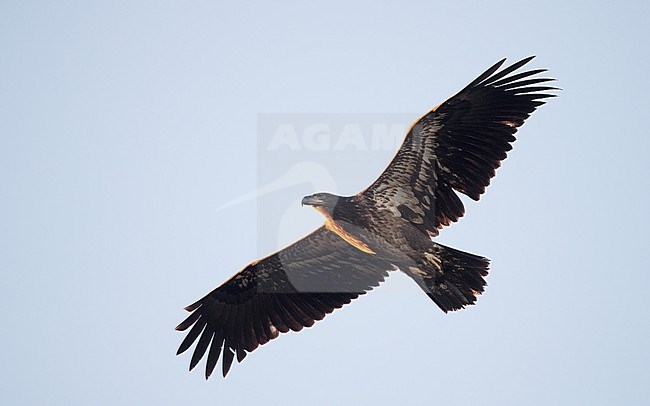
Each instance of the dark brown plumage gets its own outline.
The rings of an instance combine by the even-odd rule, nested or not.
[[[198,340],[190,362],[190,371],[208,352],[205,376],[210,376],[222,354],[222,373],[226,376],[235,357],[240,363],[248,353],[289,330],[299,331],[374,288],[388,276],[388,272],[399,269],[411,277],[443,311],[457,310],[474,303],[477,295],[483,292],[489,264],[488,259],[437,244],[430,239],[438,234],[438,230],[463,216],[464,208],[456,192],[463,193],[475,200],[479,199],[515,140],[514,134],[534,110],[554,95],[544,92],[557,89],[543,84],[553,79],[535,77],[544,69],[514,73],[534,57],[529,57],[498,72],[505,59],[494,65],[454,96],[423,116],[410,128],[403,144],[388,167],[370,187],[354,196],[344,197],[321,193],[303,198],[303,204],[313,206],[326,217],[325,225],[288,247],[248,266],[200,300],[186,308],[192,314],[175,329],[183,331],[192,327],[178,349],[178,354],[182,353]]]

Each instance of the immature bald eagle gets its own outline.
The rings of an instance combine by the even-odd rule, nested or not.
[[[205,379],[211,375],[221,354],[223,376],[227,375],[235,355],[240,363],[248,352],[290,330],[299,331],[375,287],[393,270],[400,270],[410,276],[444,312],[460,309],[475,302],[484,289],[489,263],[488,259],[447,247],[432,241],[438,230],[463,216],[464,208],[456,192],[460,192],[475,200],[479,199],[515,140],[514,134],[534,110],[554,95],[543,92],[557,88],[540,84],[554,79],[536,77],[543,69],[514,73],[534,57],[529,57],[498,72],[505,59],[491,67],[458,93],[427,113],[411,126],[401,147],[388,167],[372,185],[354,196],[346,197],[323,193],[305,197],[301,203],[314,207],[326,217],[324,225],[287,248],[252,263],[200,300],[186,308],[192,314],[175,329],[182,331],[193,326],[176,353],[183,353],[199,338],[190,363],[190,371],[208,351]]]

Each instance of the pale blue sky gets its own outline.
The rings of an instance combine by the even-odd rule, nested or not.
[[[647,129],[650,7],[643,2],[565,1],[537,2],[334,2],[26,1],[0,3],[0,213],[2,337],[0,390],[5,404],[267,404],[418,404],[641,405],[649,400],[650,319],[648,315],[650,196],[650,137]],[[513,61],[537,53],[533,66],[548,68],[564,91],[531,118],[481,202],[468,204],[467,217],[442,233],[439,241],[492,259],[488,290],[474,307],[446,316],[403,275],[393,275],[382,287],[300,334],[288,334],[255,351],[224,380],[216,376],[206,383],[200,370],[188,374],[189,356],[173,356],[183,336],[172,328],[187,315],[182,309],[263,252],[279,247],[277,241],[258,240],[258,203],[252,201],[219,211],[218,206],[259,186],[266,159],[258,143],[258,113],[421,114],[455,92],[503,56]],[[343,165],[349,176],[335,179],[339,192],[351,194],[366,186],[385,166],[392,153],[364,154],[341,161],[335,151],[318,158],[324,168]],[[299,216],[281,235],[289,242],[322,223],[316,212],[291,206]],[[304,186],[286,190],[297,198],[316,190]]]

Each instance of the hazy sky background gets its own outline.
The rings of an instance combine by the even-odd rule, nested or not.
[[[158,1],[3,1],[0,5],[0,254],[2,319],[0,392],[5,404],[316,404],[417,404],[642,405],[650,399],[649,241],[650,173],[648,15],[647,2],[562,1],[542,2],[238,2]],[[503,56],[513,61],[537,53],[533,67],[547,67],[564,91],[529,120],[481,203],[468,205],[466,218],[440,234],[440,242],[492,259],[489,287],[476,306],[445,316],[406,276],[394,274],[382,287],[299,334],[287,334],[251,354],[223,380],[218,374],[206,383],[202,370],[187,372],[190,357],[173,355],[184,335],[172,330],[186,315],[182,309],[278,242],[258,241],[258,205],[254,200],[219,211],[221,205],[258,187],[265,160],[257,142],[259,113],[421,114],[454,93]],[[339,192],[351,194],[363,188],[384,169],[393,151],[340,160],[333,150],[318,160],[325,168],[343,165],[348,177],[335,179]],[[298,214],[284,242],[292,241],[323,222],[314,210],[291,206]],[[314,190],[305,185],[285,191],[299,197]]]

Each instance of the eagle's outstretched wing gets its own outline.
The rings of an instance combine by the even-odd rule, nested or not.
[[[235,354],[240,362],[248,352],[290,330],[299,331],[304,327],[309,327],[329,313],[377,286],[386,277],[391,265],[353,247],[331,231],[321,227],[309,235],[280,251],[248,266],[200,300],[185,309],[193,313],[175,329],[182,331],[193,326],[179,348],[177,354],[183,353],[199,338],[190,363],[190,370],[194,368],[207,351],[206,379],[211,375],[222,352],[222,370],[225,377],[230,368]]]
[[[544,104],[543,99],[555,96],[543,92],[558,89],[540,84],[554,79],[533,76],[546,70],[540,69],[514,73],[534,57],[528,57],[498,72],[505,59],[494,65],[458,93],[420,118],[409,130],[403,144],[388,167],[372,185],[361,193],[373,199],[377,205],[391,210],[433,236],[438,234],[438,229],[458,220],[464,213],[464,207],[454,190],[465,194],[475,200],[479,199],[515,140],[514,134],[535,109]]]

